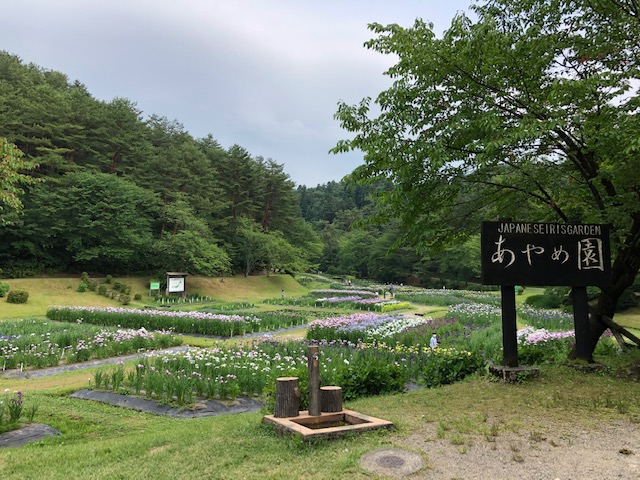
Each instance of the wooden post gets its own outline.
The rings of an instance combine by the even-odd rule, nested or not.
[[[339,412],[343,410],[342,405],[342,391],[341,387],[337,386],[326,386],[320,388],[321,410],[323,412]]]
[[[309,405],[308,412],[310,416],[321,416],[320,395],[320,384],[319,361],[319,346],[308,346],[308,364],[309,386],[308,385],[309,393]]]
[[[282,418],[295,417],[299,415],[300,398],[299,381],[298,377],[281,377],[276,379],[276,389],[274,418]]]
[[[503,353],[504,365],[508,367],[518,367],[517,341],[516,307],[515,305],[515,286],[511,285],[507,286],[502,285],[501,290],[502,329],[503,343]]]
[[[592,363],[593,359],[590,353],[589,340],[589,324],[588,301],[586,287],[582,286],[574,286],[572,290],[574,322],[577,358]]]

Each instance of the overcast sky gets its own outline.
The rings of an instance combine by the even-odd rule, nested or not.
[[[225,148],[237,144],[247,149],[252,156],[264,156],[284,165],[284,170],[296,184],[311,186],[339,180],[362,162],[361,154],[333,155],[327,151],[348,135],[333,118],[339,100],[352,104],[367,96],[374,97],[391,84],[383,74],[395,59],[366,50],[362,44],[374,36],[367,28],[367,23],[396,23],[409,28],[417,17],[433,22],[438,35],[449,26],[457,11],[467,11],[472,0],[315,0],[15,0],[3,2],[0,48],[42,68],[59,71],[84,84],[93,96],[104,101],[122,96],[136,103],[145,118],[153,114],[179,121],[196,139],[210,134]]]

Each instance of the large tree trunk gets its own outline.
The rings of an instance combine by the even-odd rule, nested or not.
[[[632,228],[630,233],[631,240],[628,244],[633,246],[630,248],[620,249],[616,258],[612,266],[612,282],[611,287],[602,290],[596,305],[590,307],[589,321],[590,325],[590,354],[588,361],[593,363],[593,353],[600,338],[604,332],[608,327],[602,319],[603,316],[613,319],[618,301],[624,291],[633,284],[634,280],[640,269],[640,244],[638,240],[639,233],[637,229]],[[575,346],[570,353],[569,358],[573,359],[577,358],[577,352]],[[638,226],[639,222],[634,222],[634,227]]]

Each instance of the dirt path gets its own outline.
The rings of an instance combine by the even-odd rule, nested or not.
[[[0,372],[0,378],[21,379],[38,378],[55,375],[61,373],[85,369],[103,365],[116,364],[120,362],[137,359],[151,352],[144,352],[116,357],[112,357],[104,359],[100,359],[79,363],[63,365],[41,369],[20,371],[19,369],[4,371]],[[158,353],[173,353],[188,350],[189,346],[179,346],[153,352]]]
[[[463,438],[438,438],[436,425],[430,424],[410,436],[399,441],[400,445],[414,451],[420,451],[427,457],[430,468],[423,470],[410,478],[426,478],[434,480],[543,480],[640,480],[640,425],[627,421],[622,421],[586,427],[536,418],[537,423],[541,421],[544,427],[517,432],[501,432],[494,436],[467,435]]]

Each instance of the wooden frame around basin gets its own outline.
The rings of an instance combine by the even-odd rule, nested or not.
[[[263,423],[272,425],[281,433],[292,433],[301,435],[304,440],[335,437],[351,432],[355,433],[382,428],[391,428],[394,424],[389,421],[366,415],[350,410],[345,409],[339,412],[327,413],[322,413],[318,416],[310,416],[307,411],[301,411],[297,417],[277,418],[272,415],[267,415],[263,417]],[[321,427],[322,424],[338,423],[343,422],[349,424],[341,426]]]

